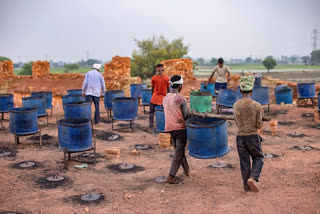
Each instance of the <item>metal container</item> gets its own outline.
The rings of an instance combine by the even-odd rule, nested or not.
[[[276,103],[280,105],[282,102],[286,104],[292,104],[293,100],[293,89],[291,88],[287,85],[280,85],[276,87],[274,92],[275,94],[276,99]]]
[[[141,89],[141,99],[142,105],[149,105],[152,97],[152,89]]]
[[[216,94],[215,93],[215,85],[214,83],[210,83],[208,84],[206,89],[204,89],[204,87],[206,83],[201,83],[200,91],[210,92],[212,95],[212,97],[216,97],[218,95]]]
[[[125,95],[124,96],[124,91],[120,90],[110,90],[105,92],[104,103],[106,109],[112,109],[112,100],[119,97],[124,97]]]
[[[10,114],[9,125],[10,133],[20,135],[27,135],[34,134],[38,132],[37,114],[37,110],[34,108],[26,107],[22,107],[24,108],[13,108],[10,110]]]
[[[58,131],[59,147],[61,150],[65,150],[69,152],[73,152],[84,151],[88,150],[92,148],[92,132],[90,120],[86,118],[66,118],[68,119],[63,119],[58,121]]]
[[[268,105],[269,103],[269,98],[270,92],[269,87],[254,87],[253,90],[252,94],[251,99],[261,104],[262,105]]]
[[[91,103],[87,102],[79,101],[75,102],[72,102],[63,104],[63,106],[65,118],[86,118],[90,120],[91,120]]]
[[[46,99],[46,107],[47,109],[51,109],[52,107],[52,92],[48,91],[44,92],[33,92],[32,91],[31,96],[44,96]]]
[[[132,84],[130,85],[130,89],[131,97],[134,98],[139,98],[137,99],[141,98],[141,91],[142,85],[140,84]]]
[[[14,101],[13,97],[14,98],[13,94],[0,94],[0,113],[7,113],[11,110],[10,109],[14,108]]]
[[[315,83],[298,83],[297,86],[298,98],[315,98],[316,96],[316,92]]]
[[[36,108],[37,112],[37,116],[45,116],[46,114],[46,97],[44,96],[32,96],[30,97],[26,97],[22,98],[22,103],[23,107],[34,108]]]
[[[80,95],[64,95],[66,96],[62,96],[62,104],[74,102],[78,102],[80,101],[84,102],[85,101],[85,97],[84,97]]]
[[[232,90],[226,89],[220,89],[218,95],[216,103],[219,105],[232,108],[235,102],[237,101],[238,97],[237,92]]]
[[[164,111],[163,106],[156,106],[155,110],[156,126],[158,132],[164,132],[165,130],[165,115]]]
[[[82,89],[68,89],[67,91],[67,95],[82,95]]]
[[[189,154],[196,158],[203,159],[207,159],[219,157],[223,156],[229,152],[228,141],[227,124],[225,120],[218,119],[214,118],[204,118],[194,117],[186,121],[187,129],[187,137],[189,149]]]
[[[210,112],[212,108],[212,96],[211,92],[204,92],[194,91],[190,93],[190,109],[202,113],[200,112],[205,112],[209,111]]]
[[[138,105],[138,99],[134,98],[122,97],[118,98],[116,98],[112,100],[113,114],[113,119],[118,120],[132,120],[137,119]]]

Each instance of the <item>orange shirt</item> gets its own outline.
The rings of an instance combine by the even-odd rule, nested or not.
[[[154,75],[151,80],[151,85],[154,89],[153,94],[151,99],[151,103],[158,105],[162,105],[163,99],[166,95],[167,93],[167,89],[169,86],[169,79],[166,75],[162,75],[162,77],[159,75]]]

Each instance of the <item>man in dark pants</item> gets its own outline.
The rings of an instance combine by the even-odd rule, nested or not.
[[[82,96],[85,96],[85,101],[88,102],[92,103],[93,101],[95,108],[95,113],[94,120],[95,124],[98,124],[100,120],[99,103],[100,96],[102,93],[102,97],[104,95],[106,88],[104,79],[102,75],[99,71],[101,67],[101,64],[94,64],[93,66],[93,70],[90,71],[86,73],[85,79],[83,83],[82,90]]]
[[[150,131],[155,131],[153,130],[154,122],[154,115],[156,106],[158,106],[162,105],[163,98],[164,98],[169,91],[169,78],[165,75],[163,73],[164,71],[163,64],[157,64],[156,67],[156,74],[152,77],[151,81],[152,91],[152,97],[150,102],[149,121],[149,127]]]
[[[215,90],[218,91],[219,91],[220,87],[222,89],[227,89],[227,80],[231,80],[230,79],[230,71],[228,66],[224,65],[224,61],[223,58],[219,58],[218,61],[218,65],[214,67],[214,68],[211,75],[208,80],[207,84],[204,86],[205,90],[207,86],[211,81],[215,73],[217,73],[217,76],[215,86]],[[227,79],[226,74],[228,74],[228,79]]]
[[[176,75],[171,78],[170,84],[172,88],[171,92],[167,94],[163,100],[163,104],[165,116],[165,131],[170,132],[173,142],[175,150],[174,156],[172,162],[171,167],[167,181],[168,182],[173,184],[178,183],[175,177],[181,165],[182,165],[184,171],[184,175],[188,177],[189,175],[189,168],[187,160],[185,154],[185,149],[187,141],[186,122],[185,122],[189,116],[188,108],[186,99],[178,93],[182,90],[183,79],[180,75]]]
[[[243,180],[244,190],[247,191],[259,192],[259,189],[257,185],[261,172],[264,163],[261,145],[261,137],[257,133],[257,129],[260,129],[262,126],[262,108],[260,104],[254,101],[250,98],[254,84],[255,80],[253,76],[246,76],[241,78],[240,90],[242,94],[242,98],[234,104],[234,114],[235,122],[238,128],[237,139],[237,148],[240,160],[241,172]],[[251,167],[250,155],[252,159],[252,165]]]

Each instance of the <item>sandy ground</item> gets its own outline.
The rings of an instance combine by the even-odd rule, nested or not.
[[[280,155],[276,158],[266,159],[259,184],[261,193],[245,193],[242,188],[239,160],[236,148],[236,126],[232,120],[228,128],[228,141],[231,151],[225,156],[215,159],[197,159],[187,155],[191,170],[190,178],[184,178],[181,168],[177,175],[183,179],[183,183],[175,185],[154,182],[156,177],[168,174],[171,162],[172,149],[162,150],[157,143],[157,135],[151,134],[144,131],[143,127],[147,127],[148,121],[148,115],[144,115],[140,106],[139,118],[136,122],[138,128],[134,132],[118,131],[113,132],[121,135],[122,139],[117,141],[96,140],[98,153],[104,157],[106,148],[116,146],[121,148],[121,154],[119,158],[99,158],[96,165],[90,164],[88,168],[80,169],[73,168],[78,162],[70,161],[68,170],[63,170],[63,152],[57,148],[58,141],[56,123],[57,116],[62,117],[61,107],[54,108],[54,116],[49,118],[49,126],[42,129],[42,134],[48,134],[54,138],[46,141],[41,149],[36,141],[24,137],[20,137],[21,144],[14,148],[13,135],[4,130],[0,131],[0,150],[6,147],[18,152],[15,157],[0,157],[0,213],[8,210],[24,213],[171,213],[319,213],[319,193],[320,187],[319,164],[320,133],[318,129],[311,127],[316,125],[311,118],[303,118],[302,113],[313,113],[311,108],[299,108],[271,105],[271,112],[274,116],[277,110],[288,110],[288,114],[279,114],[272,119],[280,121],[293,121],[291,126],[278,125],[278,136],[270,136],[268,123],[264,122],[263,147],[263,152]],[[38,180],[52,174],[64,175],[69,179],[67,183],[57,188],[45,189],[37,183]],[[72,198],[89,192],[102,193],[105,199],[96,204],[81,204]],[[117,173],[109,169],[108,166],[122,163],[132,163],[145,169],[134,173]],[[39,167],[32,169],[19,169],[13,168],[14,164],[28,160],[37,161]],[[130,152],[136,144],[149,144],[153,149],[143,151],[137,156],[131,156]],[[110,123],[100,123],[93,129],[105,132],[112,132]],[[231,168],[214,169],[209,166],[217,162],[223,162],[231,165]],[[289,149],[295,146],[304,145],[313,146],[316,150],[305,151]],[[302,133],[307,136],[300,138],[293,138],[286,135],[295,131]],[[103,109],[102,116],[105,121],[107,116]],[[8,128],[8,121],[3,124]],[[118,125],[125,122],[118,121]],[[132,197],[125,198],[126,194]],[[7,120],[9,115],[4,115]]]

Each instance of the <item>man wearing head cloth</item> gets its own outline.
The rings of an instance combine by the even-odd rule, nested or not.
[[[233,105],[235,122],[238,128],[237,139],[237,147],[238,153],[240,160],[241,172],[243,180],[244,190],[246,191],[259,192],[259,189],[257,185],[264,162],[263,161],[263,157],[261,145],[261,137],[257,133],[257,129],[260,129],[262,126],[262,108],[260,104],[254,101],[250,98],[253,89],[255,78],[252,76],[245,76],[241,77],[240,90],[242,94],[242,98]],[[250,159],[250,155],[252,159],[252,164],[251,166]]]
[[[86,102],[94,103],[95,109],[95,113],[94,120],[95,124],[98,124],[100,120],[99,103],[99,99],[102,94],[103,97],[106,89],[106,88],[104,79],[102,75],[99,71],[101,67],[101,64],[93,64],[92,70],[86,73],[82,88],[82,96],[86,96],[85,97]]]
[[[187,160],[185,154],[185,149],[187,141],[186,122],[189,116],[189,113],[186,99],[178,93],[181,91],[183,83],[183,79],[181,75],[176,75],[171,78],[170,82],[172,90],[165,96],[163,100],[163,104],[165,116],[165,132],[169,132],[171,136],[175,150],[174,156],[172,162],[171,167],[168,178],[167,177],[167,182],[174,184],[178,183],[175,177],[181,165],[184,171],[184,175],[188,177],[189,175],[189,168]]]

